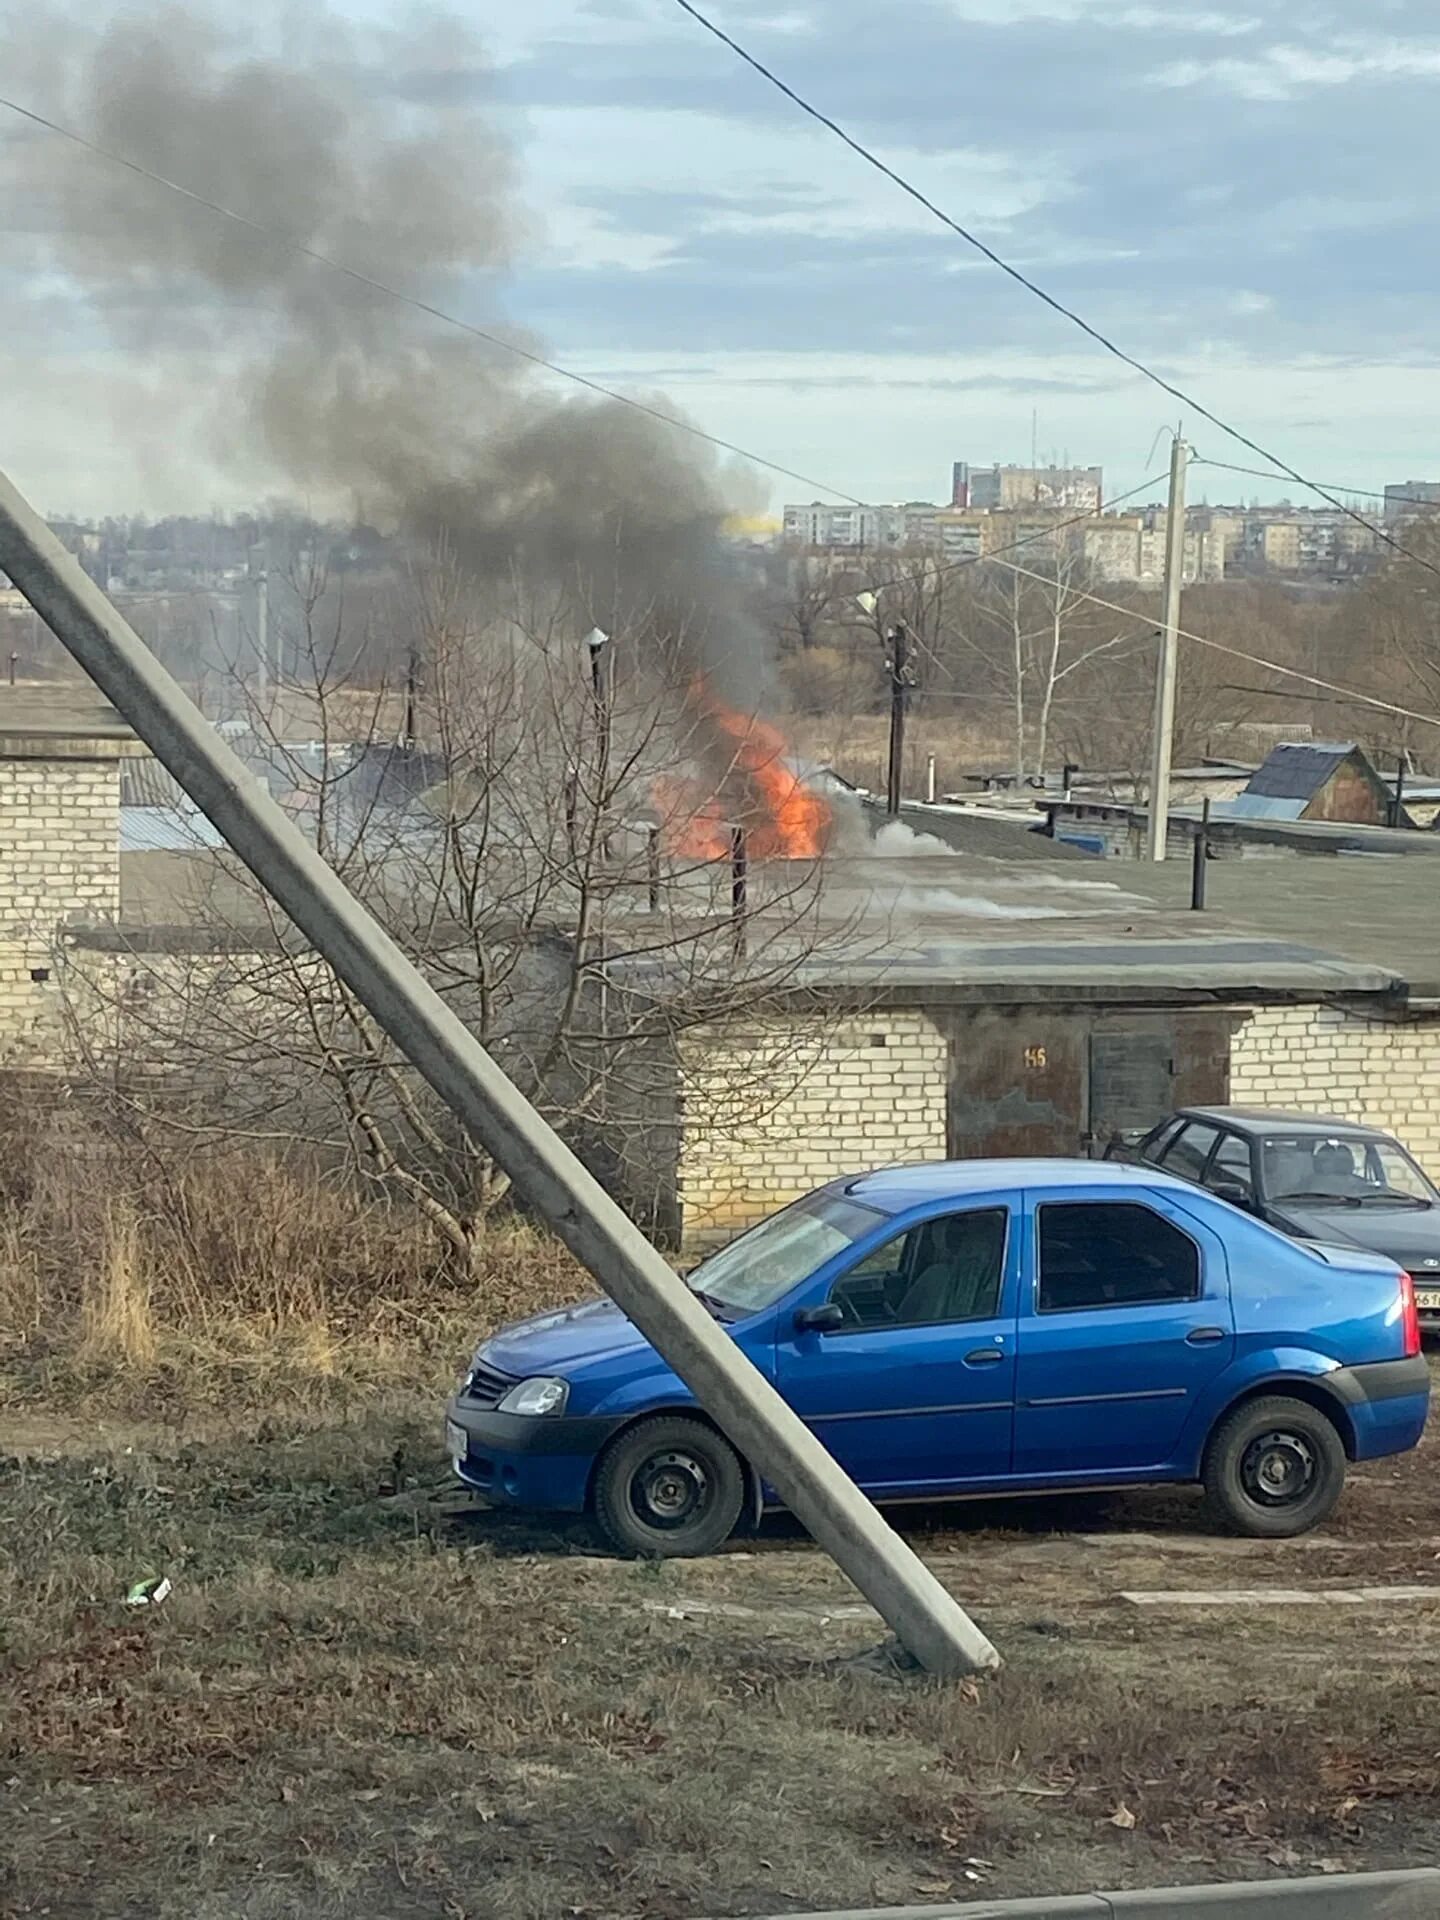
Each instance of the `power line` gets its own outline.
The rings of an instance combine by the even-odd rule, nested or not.
[[[1148,478],[1126,492],[1099,503],[1093,512],[1088,511],[1034,531],[987,553],[970,555],[936,568],[926,569],[920,582],[922,589],[932,581],[974,566],[984,565],[1003,556],[1042,542],[1051,542],[1061,533],[1077,525],[1089,524],[1106,512],[1159,484],[1166,476],[1162,473]],[[912,628],[911,635],[930,662],[952,678],[956,677],[930,645]],[[869,579],[868,590],[875,591],[906,584],[893,578],[885,580]]]
[[[1018,551],[1035,544],[1052,541],[1060,534],[1076,526],[1090,524],[1107,512],[1160,484],[1167,477],[1163,473],[1149,477],[1134,488],[1099,503],[1093,511],[1086,511],[1036,530],[990,551],[967,556],[926,572],[923,578],[928,581],[995,560],[1007,553]],[[904,583],[893,579],[877,580],[872,578],[868,584],[872,590]]]
[[[1440,718],[1415,711],[1274,661],[1180,627],[1176,629],[1177,636],[1253,665],[1340,696],[1350,701],[1440,729]],[[1076,596],[1103,608],[1135,618],[1135,612],[1085,589],[1075,589]],[[1051,584],[1044,575],[1002,560],[1002,565],[1017,573],[1045,584]]]
[[[1282,476],[1319,493],[1336,508],[1364,526],[1393,549],[1440,576],[1440,567],[1418,556],[1324,488],[1308,480],[1277,455],[1239,430],[1116,342],[1038,284],[935,203],[923,191],[795,89],[711,19],[691,0],[674,0],[682,10],[800,110],[832,135],[1011,279],[1113,356],[1253,453],[1282,470]]]
[[[1427,507],[1440,513],[1440,499],[1425,499],[1396,492],[1362,488],[1336,483],[1325,483],[1328,490],[1353,496]],[[1292,478],[1289,474],[1272,470],[1237,465],[1196,455],[1192,465],[1210,467],[1233,473],[1274,480]],[[1303,485],[1322,491],[1315,482],[1302,481]]]
[[[372,291],[411,308],[547,372],[640,413],[661,424],[801,484],[859,506],[866,505],[854,495],[789,468],[566,367],[400,289],[204,195],[9,98],[0,95],[0,106],[91,154],[182,197]]]

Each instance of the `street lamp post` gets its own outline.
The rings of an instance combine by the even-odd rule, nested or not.
[[[599,845],[602,864],[606,869],[596,898],[596,936],[599,1043],[602,1051],[597,1092],[597,1110],[603,1117],[606,1107],[606,1062],[602,1059],[608,1033],[609,1007],[606,961],[607,932],[605,887],[609,884],[608,870],[613,849],[608,829],[608,787],[612,740],[610,655],[611,637],[597,625],[586,635],[597,732],[597,803],[601,811]]]

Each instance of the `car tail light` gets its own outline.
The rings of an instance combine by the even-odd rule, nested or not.
[[[1414,1358],[1422,1352],[1420,1324],[1413,1277],[1407,1272],[1402,1272],[1400,1279],[1400,1293],[1402,1328],[1404,1340],[1404,1358]]]

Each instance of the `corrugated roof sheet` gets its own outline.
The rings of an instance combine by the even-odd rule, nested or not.
[[[195,851],[218,848],[224,844],[222,838],[204,815],[194,809],[164,806],[121,806],[120,811],[120,849],[121,853],[168,851]]]
[[[121,807],[188,807],[190,803],[179,785],[159,761],[151,756],[123,762],[121,772]]]
[[[1288,798],[1252,792],[1248,790],[1228,801],[1220,803],[1212,808],[1212,817],[1223,817],[1294,821],[1299,821],[1309,801],[1307,797]]]
[[[1293,743],[1276,746],[1247,784],[1245,795],[1308,803],[1320,792],[1355,748],[1353,744],[1309,744]]]

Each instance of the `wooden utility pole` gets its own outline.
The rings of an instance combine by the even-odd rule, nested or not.
[[[902,619],[889,628],[886,633],[891,690],[890,730],[887,788],[887,815],[891,818],[899,818],[902,799],[905,734],[909,695],[914,682],[914,672],[909,655],[909,630]]]
[[[1173,444],[1168,505],[1164,592],[1164,622],[1156,682],[1149,803],[1148,857],[1155,862],[1164,862],[1167,852],[1178,658],[1178,644],[1185,555],[1186,517],[1186,480],[1190,448],[1178,435]]]

